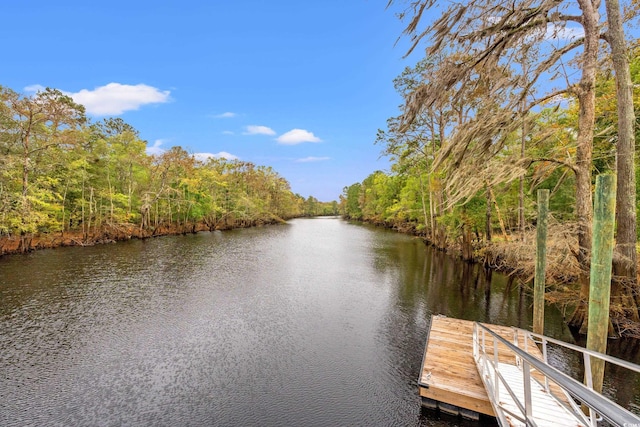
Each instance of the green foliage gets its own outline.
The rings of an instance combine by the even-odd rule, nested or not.
[[[522,135],[520,129],[502,137],[502,148],[490,161],[468,161],[473,167],[462,165],[452,168],[450,164],[435,165],[434,161],[442,149],[449,149],[447,144],[456,127],[462,124],[449,109],[422,109],[408,128],[401,129],[402,117],[388,119],[388,130],[378,130],[376,143],[384,145],[383,153],[391,157],[392,163],[391,173],[376,171],[359,183],[346,187],[341,198],[341,208],[344,216],[374,222],[382,222],[398,227],[411,224],[418,230],[424,230],[427,236],[433,236],[436,229],[445,231],[449,240],[457,239],[464,224],[479,235],[484,235],[488,220],[492,231],[499,230],[501,218],[507,231],[516,232],[519,226],[520,176],[523,180],[523,188],[525,227],[532,225],[536,216],[535,190],[545,188],[551,190],[550,209],[555,219],[562,221],[576,221],[575,167],[578,108],[574,98],[567,98],[566,103],[544,109],[528,117],[524,153],[521,154]],[[596,133],[594,144],[594,175],[614,169],[616,128],[615,83],[612,73],[605,70],[599,75]],[[394,82],[399,93],[407,97],[422,83],[428,82],[431,60],[422,60],[413,68],[407,68]],[[640,60],[636,55],[631,65],[634,82],[640,82]],[[496,198],[487,212],[486,183],[490,185]],[[461,192],[468,191],[462,200],[451,192]],[[523,165],[519,168],[510,166],[517,163]],[[640,96],[635,97],[640,109]],[[454,204],[448,201],[449,197],[454,198]]]
[[[343,193],[341,196],[342,212],[345,217],[352,219],[359,220],[363,219],[363,214],[362,209],[360,205],[360,194],[363,186],[359,183],[355,183],[350,186],[343,189]]]
[[[0,85],[0,233],[20,235],[39,232],[61,232],[78,229],[88,233],[105,225],[135,223],[149,229],[168,224],[185,225],[203,221],[211,227],[236,227],[305,215],[338,214],[338,202],[324,203],[312,197],[306,199],[291,192],[289,183],[270,167],[256,166],[247,162],[210,159],[203,163],[180,147],[175,147],[157,156],[146,155],[146,142],[141,139],[137,130],[117,117],[89,124],[82,107],[57,90],[47,89],[32,96],[23,96]]]

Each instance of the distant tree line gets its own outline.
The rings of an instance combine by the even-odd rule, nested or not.
[[[109,118],[93,123],[87,118],[83,107],[58,90],[48,88],[29,97],[0,85],[0,236],[20,236],[26,241],[36,233],[61,233],[81,231],[85,240],[111,229],[134,225],[141,235],[152,235],[163,229],[194,230],[203,226],[208,229],[233,228],[276,222],[293,217],[338,214],[337,202],[324,204],[313,197],[305,198],[291,191],[289,183],[272,168],[241,161],[212,158],[200,161],[180,147],[174,147],[158,155],[146,155],[146,141],[142,140],[137,130],[118,118]]]

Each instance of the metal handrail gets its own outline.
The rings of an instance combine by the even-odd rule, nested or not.
[[[523,361],[527,372],[530,371],[526,365],[530,365],[547,378],[554,382],[567,393],[572,396],[590,409],[591,417],[591,424],[595,423],[595,413],[599,414],[602,418],[612,424],[617,426],[640,425],[640,418],[636,415],[557,369],[549,365],[544,361],[537,358],[513,344],[484,325],[474,322],[474,352],[477,352],[477,327],[481,328],[507,347],[512,352]],[[524,331],[525,333],[556,344],[562,345],[598,358],[626,367],[640,373],[640,367],[619,359],[565,343],[537,334]]]
[[[591,350],[555,339],[547,337],[543,335],[522,329],[514,328],[512,329],[522,332],[524,336],[534,342],[542,345],[543,355],[543,360],[548,364],[547,353],[547,347],[549,343],[583,354],[582,355],[584,366],[584,378],[585,384],[589,389],[593,389],[593,382],[591,366],[591,360],[593,357],[629,370],[640,373],[640,365],[635,364],[621,359]],[[596,416],[593,409],[589,407],[590,417],[594,420]],[[548,385],[548,379],[545,375],[545,382],[546,390],[550,391]],[[595,426],[595,420],[591,423]],[[573,399],[570,404],[574,405]]]
[[[536,338],[538,341],[534,340],[532,341],[543,344],[548,343],[552,343],[566,348],[572,350],[603,360],[636,372],[640,373],[640,365],[635,364],[606,354],[601,353],[555,339],[539,334],[519,328],[512,328],[515,330],[521,331],[524,335]]]

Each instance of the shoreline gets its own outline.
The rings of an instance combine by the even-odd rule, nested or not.
[[[194,234],[200,232],[220,231],[272,225],[286,222],[280,218],[273,218],[269,220],[260,220],[240,222],[233,224],[220,223],[213,225],[204,222],[181,224],[162,224],[152,229],[143,229],[137,224],[105,224],[86,233],[81,230],[74,230],[62,232],[43,233],[21,236],[0,236],[0,257],[8,255],[20,255],[43,249],[53,249],[61,247],[80,246],[92,246],[102,244],[110,244],[133,239],[138,239],[142,240],[151,238],[176,235]]]

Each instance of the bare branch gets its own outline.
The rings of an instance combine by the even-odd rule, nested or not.
[[[574,172],[576,170],[574,165],[568,163],[563,161],[556,158],[537,157],[539,158],[533,158],[523,159],[528,163],[527,166],[528,167],[535,163],[544,162],[552,163],[560,165],[569,169]]]

